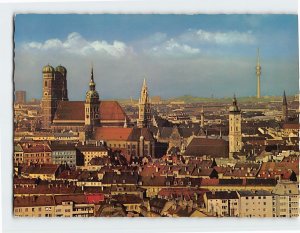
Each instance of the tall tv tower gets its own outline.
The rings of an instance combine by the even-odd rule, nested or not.
[[[256,68],[257,84],[257,98],[260,98],[261,97],[260,84],[261,69],[260,62],[259,51],[259,47],[257,50],[257,63]]]

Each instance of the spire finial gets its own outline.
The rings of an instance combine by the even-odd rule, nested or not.
[[[257,48],[257,64],[259,67],[260,63],[260,59],[259,48]]]
[[[94,81],[93,67],[93,63],[91,61],[91,80]]]
[[[94,81],[93,65],[91,62],[91,74],[89,86],[90,86],[90,90],[95,90],[95,87],[96,85]]]
[[[233,101],[233,105],[236,106],[237,105],[237,101],[235,93],[234,92]]]

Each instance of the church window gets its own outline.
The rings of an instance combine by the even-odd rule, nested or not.
[[[47,87],[47,81],[45,81],[45,87]]]

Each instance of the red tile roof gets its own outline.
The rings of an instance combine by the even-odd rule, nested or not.
[[[95,139],[98,140],[103,140],[107,141],[111,140],[122,141],[139,141],[141,136],[143,136],[145,141],[152,141],[154,140],[152,135],[149,129],[143,128],[144,129],[134,128],[113,127],[97,127],[95,131]]]
[[[58,104],[57,110],[55,115],[54,120],[64,120],[68,121],[73,120],[80,121],[84,121],[85,117],[84,106],[85,102],[83,101],[60,101]],[[126,115],[122,108],[117,101],[100,101],[99,109],[100,111],[100,120],[115,120],[124,121],[126,116]]]
[[[111,140],[122,141],[127,141],[132,132],[133,129],[131,128],[124,128],[106,127],[97,127],[96,130],[95,135],[95,139],[98,140],[103,140],[107,141]]]
[[[101,101],[100,104],[100,116],[101,120],[125,120],[126,115],[122,108],[117,101]]]
[[[284,123],[282,127],[284,129],[300,130],[299,129],[299,123]]]
[[[85,117],[84,106],[84,101],[59,101],[54,119],[55,120],[79,120],[84,121]]]
[[[228,141],[226,141],[222,139],[214,139],[204,138],[194,137],[188,145],[184,154],[190,156],[196,156],[209,155],[213,157],[228,157],[229,147]]]
[[[24,153],[30,153],[47,152],[51,152],[51,150],[48,144],[46,143],[43,144],[39,143],[26,143],[21,145]]]
[[[258,174],[258,177],[263,178],[274,178],[279,175],[284,179],[289,179],[293,170],[298,176],[299,174],[299,164],[296,162],[278,162],[280,163],[272,162],[263,162],[260,170]]]
[[[86,196],[87,202],[91,204],[92,203],[98,203],[104,201],[104,195],[100,193],[101,194],[86,194]]]
[[[55,206],[55,202],[53,197],[51,196],[35,196],[31,197],[31,196],[26,197],[22,196],[24,197],[14,197],[13,203],[14,207],[14,208],[19,207],[26,207],[43,206]]]
[[[36,164],[32,165],[28,165],[30,166],[25,165],[22,167],[21,172],[21,173],[30,174],[50,174],[54,175],[57,171],[58,170],[60,165],[54,164]]]

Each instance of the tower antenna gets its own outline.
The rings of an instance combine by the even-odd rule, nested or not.
[[[257,63],[256,68],[257,84],[257,98],[259,99],[261,96],[261,91],[260,82],[261,70],[260,61],[259,48],[257,48]]]

